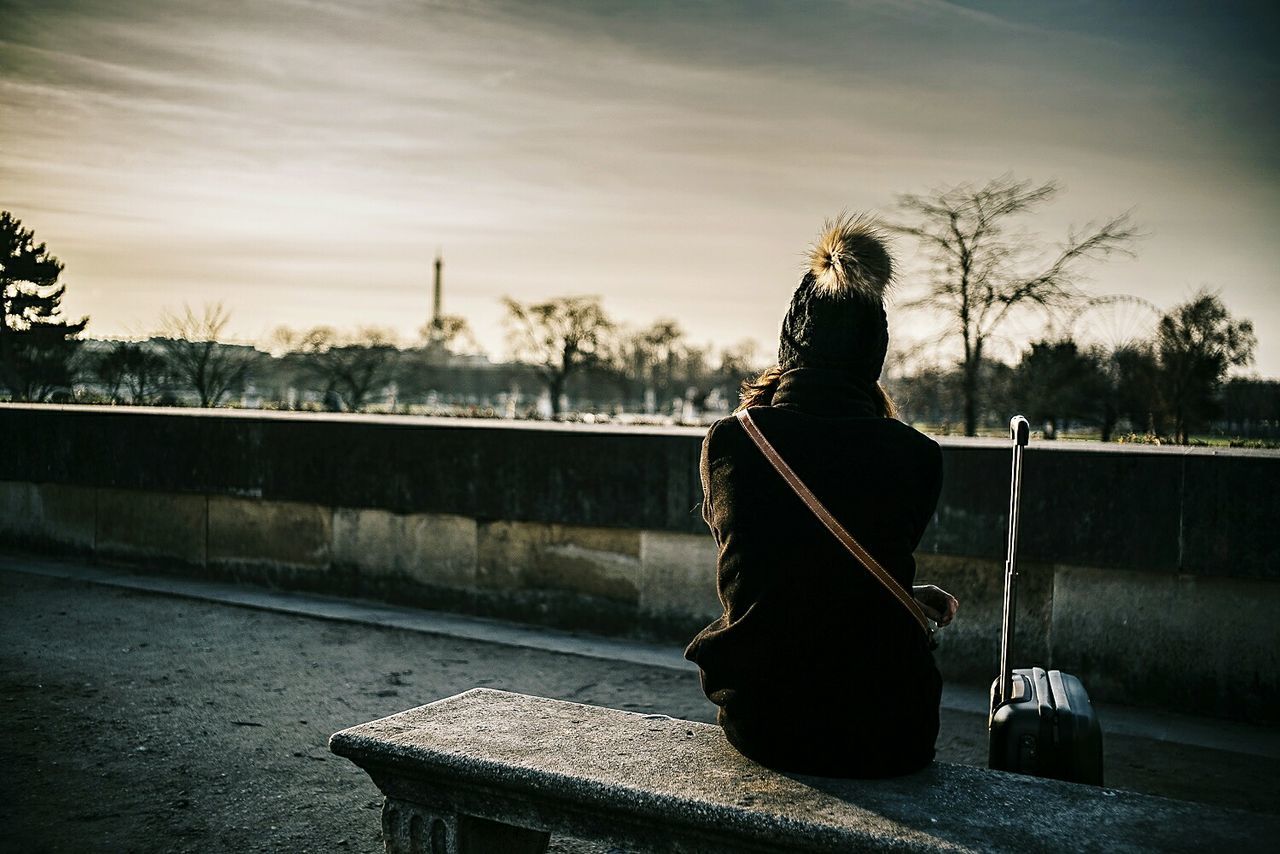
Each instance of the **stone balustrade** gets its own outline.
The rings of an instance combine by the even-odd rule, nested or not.
[[[0,404],[0,546],[80,553],[172,572],[254,581],[606,632],[684,639],[719,611],[714,585],[714,546],[700,519],[697,462],[703,431],[689,428],[638,428],[408,417]],[[1017,660],[1076,672],[1096,699],[1258,719],[1275,719],[1280,681],[1280,452],[1041,443],[1029,447],[1025,464]],[[943,635],[938,658],[948,679],[983,682],[996,668],[1009,452],[1001,441],[942,438],[945,484],[936,517],[918,553],[919,577],[954,591],[963,602],[959,618]]]

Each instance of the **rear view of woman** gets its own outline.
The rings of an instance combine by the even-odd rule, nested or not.
[[[703,514],[719,546],[717,582],[725,613],[691,641],[685,656],[700,666],[705,694],[719,707],[719,720],[730,742],[748,757],[782,770],[837,776],[885,776],[911,772],[932,762],[942,684],[925,631],[912,614],[826,527],[771,464],[738,418],[726,418],[711,426],[702,448]],[[782,326],[777,365],[744,388],[744,402],[757,429],[823,505],[905,591],[913,591],[915,567],[912,554],[934,512],[941,485],[941,455],[936,443],[893,417],[892,405],[878,383],[889,341],[883,294],[892,276],[892,262],[879,233],[866,219],[845,217],[831,223],[814,248]],[[930,617],[945,625],[955,616],[956,599],[932,586],[914,588],[916,601]]]

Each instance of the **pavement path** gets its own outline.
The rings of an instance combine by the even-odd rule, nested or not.
[[[326,739],[333,731],[481,685],[605,706],[710,721],[714,713],[676,649],[363,603],[128,573],[83,564],[0,556],[0,831],[0,851],[380,851],[379,794],[360,769],[327,753]],[[1273,729],[1105,707],[1108,785],[1257,811],[1280,812],[1280,739]],[[938,747],[940,760],[985,764],[985,720],[980,689],[948,686]],[[604,850],[575,840],[556,840],[552,850],[579,853]]]

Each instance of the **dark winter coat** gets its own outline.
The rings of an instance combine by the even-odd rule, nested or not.
[[[839,544],[777,474],[733,417],[713,424],[702,448],[703,514],[719,546],[717,582],[725,613],[693,639],[685,656],[700,666],[704,692],[720,709],[720,720],[731,742],[750,757],[785,770],[841,776],[883,776],[916,770],[933,760],[942,682],[922,629],[901,604]],[[941,457],[939,445],[900,421],[876,416],[871,398],[833,371],[801,370],[785,373],[770,405],[751,410],[759,429],[824,504],[900,583],[909,589],[915,579],[914,552],[935,509],[941,485]]]

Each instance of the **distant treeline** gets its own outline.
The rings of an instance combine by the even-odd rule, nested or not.
[[[297,349],[273,353],[252,346],[155,338],[139,342],[85,340],[78,347],[72,384],[45,399],[91,403],[240,406],[280,409],[450,414],[490,417],[555,418],[546,373],[538,365],[455,353],[433,342],[402,349],[386,343],[350,340],[321,351]],[[1165,372],[1157,347],[1148,343],[1118,352],[1078,348],[1070,339],[1031,344],[1015,366],[993,360],[982,365],[983,404],[978,413],[979,433],[1000,433],[1012,412],[1025,412],[1048,439],[1067,435],[1150,442],[1176,440],[1173,402],[1180,388]],[[685,348],[669,327],[662,359],[632,348],[628,362],[598,359],[583,364],[562,383],[559,417],[602,419],[651,415],[655,421],[701,423],[728,413],[737,404],[739,383],[764,367],[759,361],[736,361],[734,352],[722,353],[714,366],[700,348]],[[1183,391],[1184,442],[1198,434],[1273,441],[1280,438],[1280,381],[1236,379],[1204,386],[1204,397],[1192,398]],[[888,373],[884,382],[904,420],[937,433],[963,433],[963,368],[954,365]],[[222,388],[211,388],[210,377],[224,377]],[[200,359],[188,353],[174,357],[175,350],[199,350]],[[203,366],[203,382],[193,369]]]
[[[62,317],[62,265],[14,216],[0,212],[0,400],[250,407],[553,418],[652,419],[665,422],[703,423],[735,408],[741,382],[768,367],[769,359],[750,340],[724,349],[695,345],[676,321],[665,318],[639,329],[617,324],[597,297],[560,297],[529,303],[503,299],[511,360],[497,363],[480,354],[465,318],[437,315],[408,347],[378,328],[279,330],[261,347],[224,341],[229,315],[220,303],[166,312],[153,336],[136,342],[85,339],[88,320]],[[1102,343],[1078,341],[1070,334],[1045,335],[1008,364],[990,357],[990,344],[1018,310],[1081,318],[1081,307],[1096,303],[1073,284],[1080,265],[1129,250],[1138,232],[1125,214],[1077,233],[1051,251],[1008,221],[1033,209],[1057,193],[1056,183],[1037,185],[1004,176],[979,187],[960,184],[927,197],[903,196],[899,201],[905,224],[885,228],[912,239],[938,263],[925,297],[912,305],[950,319],[946,341],[962,354],[954,363],[906,369],[892,358],[884,381],[904,420],[938,431],[971,434],[1000,430],[1014,411],[1028,414],[1047,437],[1090,435],[1107,440],[1190,442],[1196,435],[1265,440],[1280,439],[1280,398],[1275,381],[1227,380],[1229,370],[1251,364],[1256,341],[1251,323],[1231,317],[1218,294],[1204,290],[1164,314],[1149,304],[1151,324],[1142,334]]]
[[[50,399],[123,404],[234,406],[362,412],[421,412],[518,417],[542,417],[588,413],[595,415],[648,414],[679,419],[707,409],[726,412],[748,367],[740,366],[722,352],[713,368],[700,348],[668,346],[657,360],[630,350],[625,360],[596,358],[579,364],[559,387],[559,401],[552,400],[545,367],[519,361],[495,362],[480,354],[457,353],[432,341],[402,348],[376,337],[354,334],[322,348],[308,347],[273,353],[253,346],[157,337],[140,342],[87,340],[80,343],[72,385]],[[202,367],[203,380],[195,374]]]
[[[1017,366],[992,361],[983,365],[981,374],[986,392],[979,413],[980,434],[1003,435],[1011,414],[1026,413],[1046,439],[1060,436],[1146,443],[1176,443],[1175,419],[1166,395],[1157,384],[1148,386],[1103,372],[1060,387],[1044,380],[1057,374],[1026,358]],[[1273,446],[1280,438],[1280,380],[1233,378],[1212,387],[1206,398],[1196,401],[1196,412],[1184,422],[1183,442],[1189,443],[1213,438],[1243,445]],[[962,376],[959,369],[928,368],[887,380],[886,385],[899,408],[901,418],[936,434],[963,434]],[[1047,346],[1068,349],[1071,345],[1058,342]]]

